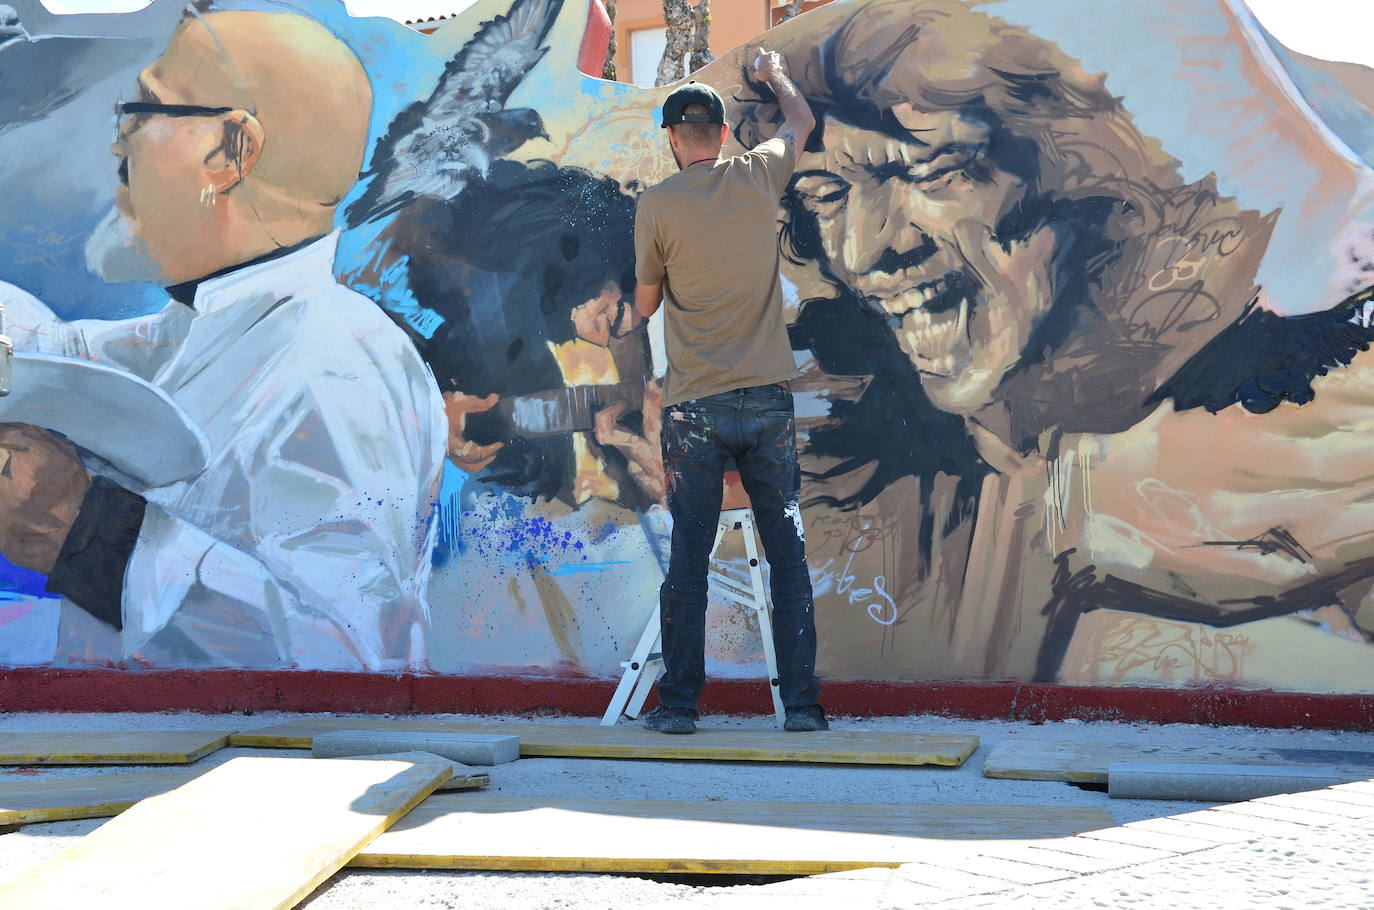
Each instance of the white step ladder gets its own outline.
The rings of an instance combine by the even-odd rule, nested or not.
[[[785,713],[780,694],[776,655],[774,646],[769,605],[764,587],[751,510],[747,508],[722,510],[711,554],[712,563],[726,533],[733,531],[742,532],[750,579],[749,589],[714,568],[708,569],[708,578],[718,592],[737,605],[754,610],[761,635],[769,678],[770,691],[778,726],[783,727]],[[625,672],[600,723],[603,727],[615,725],[623,714],[631,718],[637,718],[662,669],[660,610],[656,602],[630,660],[620,662]]]

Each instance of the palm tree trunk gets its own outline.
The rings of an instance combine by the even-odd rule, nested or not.
[[[715,59],[710,50],[709,39],[709,33],[711,17],[710,10],[710,0],[700,0],[693,12],[694,24],[693,40],[689,70],[695,72],[703,68]]]
[[[611,25],[611,32],[603,72],[603,79],[615,81],[617,77],[615,62],[617,47],[615,24],[617,0],[603,0],[603,4],[609,17]]]
[[[656,87],[668,84],[683,78],[684,65],[693,46],[694,17],[692,8],[686,0],[663,0],[664,19],[666,24],[666,43],[664,52],[659,64],[655,83]]]

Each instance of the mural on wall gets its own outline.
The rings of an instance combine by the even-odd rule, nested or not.
[[[323,0],[155,4],[126,16],[55,17],[33,2],[2,11],[0,129],[0,294],[16,350],[15,391],[0,407],[0,664],[570,670],[611,674],[655,603],[669,537],[658,443],[662,329],[635,316],[632,231],[636,196],[674,168],[653,113],[665,94],[579,74],[590,0],[484,0],[429,38]],[[1219,683],[1320,691],[1374,691],[1374,540],[1360,439],[1374,420],[1374,179],[1368,158],[1373,102],[1339,71],[1286,52],[1233,0],[1124,5],[1107,16],[1087,0],[839,0],[771,31],[761,40],[784,53],[819,122],[779,210],[812,567],[824,675],[833,678],[1045,680],[1078,683]],[[771,136],[780,114],[739,50],[697,73],[727,97],[733,150]],[[747,618],[721,605],[711,620],[715,673],[755,674],[759,641]]]

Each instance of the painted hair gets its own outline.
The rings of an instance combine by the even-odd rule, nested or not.
[[[1223,326],[1237,318],[1255,295],[1254,279],[1274,218],[1242,210],[1216,190],[1213,177],[1186,184],[1159,142],[1142,134],[1102,76],[1092,76],[1051,42],[953,0],[877,0],[853,10],[837,11],[834,29],[781,27],[775,48],[786,56],[798,86],[813,106],[819,125],[806,150],[824,149],[826,117],[910,141],[892,108],[908,104],[921,111],[960,110],[988,124],[992,132],[987,152],[997,166],[1027,182],[1027,200],[989,228],[1005,242],[1052,224],[1059,236],[1054,304],[994,394],[1007,408],[1015,444],[1028,449],[1044,430],[1114,432],[1138,421],[1162,383]],[[1197,268],[1195,297],[1188,301],[1151,290],[1151,280],[1196,255],[1207,224],[1224,223],[1234,232],[1234,250]],[[790,190],[781,251],[795,263],[815,262],[838,287],[843,284],[829,272],[815,217]],[[748,147],[768,136],[781,116],[770,91],[747,80],[735,99],[735,136]]]

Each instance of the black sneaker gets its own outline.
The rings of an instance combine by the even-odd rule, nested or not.
[[[791,732],[815,732],[829,730],[829,725],[822,706],[816,705],[807,707],[787,708],[785,714],[784,730]]]
[[[667,734],[693,734],[696,730],[696,712],[690,709],[672,707],[660,705],[652,711],[642,716],[643,725],[648,729]]]

